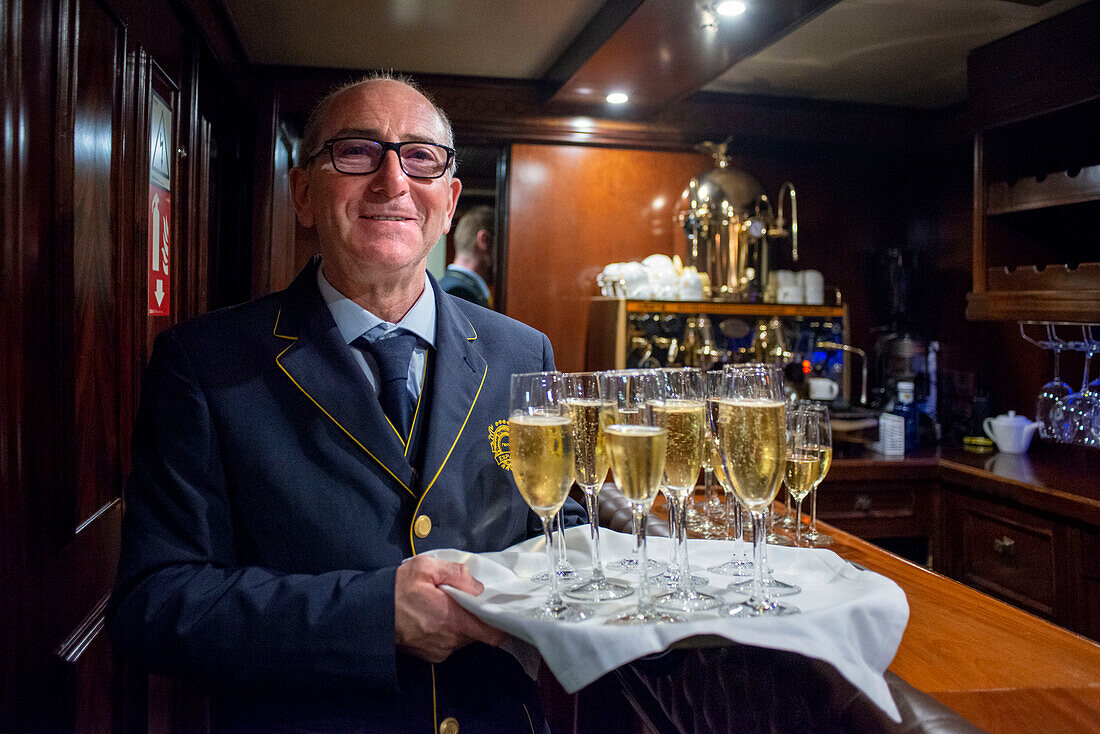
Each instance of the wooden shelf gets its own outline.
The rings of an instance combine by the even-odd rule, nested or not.
[[[991,291],[967,294],[966,317],[971,320],[1008,321],[1021,320],[1042,320],[1093,323],[1100,323],[1100,290],[1080,290],[1074,291],[1051,290],[1047,291]]]
[[[625,304],[627,313],[665,313],[691,315],[698,314],[761,316],[801,317],[818,318],[842,318],[845,309],[841,306],[828,306],[795,304],[739,303],[720,301],[682,301],[638,300],[626,299]],[[597,297],[595,301],[615,301],[619,299],[608,297]]]
[[[1026,178],[1014,182],[994,181],[987,185],[985,213],[990,216],[1100,200],[1100,165],[1081,168],[1074,176],[1067,171],[1053,173],[1041,178]]]

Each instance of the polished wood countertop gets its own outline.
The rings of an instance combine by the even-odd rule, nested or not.
[[[838,555],[893,579],[906,592],[911,617],[890,670],[914,687],[935,697],[971,722],[991,732],[1088,732],[1100,730],[1100,645],[954,581],[898,557],[856,537],[826,526],[837,542],[832,548]]]
[[[947,447],[925,450],[904,458],[868,454],[859,458],[835,458],[825,485],[832,481],[918,480],[923,479],[947,481],[1013,501],[1025,507],[1100,526],[1100,451],[1033,441],[1030,452],[1018,455],[998,453],[978,454]]]

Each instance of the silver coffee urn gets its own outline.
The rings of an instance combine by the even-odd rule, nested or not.
[[[790,183],[785,183],[780,191],[778,208],[774,208],[760,185],[752,176],[731,166],[726,153],[727,141],[719,144],[707,142],[698,146],[713,156],[716,168],[699,177],[693,178],[681,196],[675,217],[686,238],[685,265],[692,266],[705,277],[708,297],[715,300],[742,302],[774,302],[774,289],[768,289],[771,272],[769,247],[772,238],[790,239],[793,261],[798,261],[796,192]],[[790,202],[790,226],[783,218],[783,201],[786,197]]]

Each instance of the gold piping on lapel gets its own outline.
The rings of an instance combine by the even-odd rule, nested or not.
[[[432,698],[433,720],[433,734],[439,731],[437,707],[436,684],[435,668],[434,664],[430,664],[432,685]]]
[[[470,328],[474,335],[471,337],[467,337],[467,340],[472,342],[477,339],[477,334],[476,330],[473,325],[465,315],[464,315]]]
[[[279,360],[283,354],[294,345],[288,345],[288,347],[278,354],[275,359],[276,363],[279,367],[296,386],[332,421],[357,445],[373,459],[408,492],[415,497],[415,493],[407,486],[381,461],[376,457],[362,444],[341,424],[312,397],[289,373]]]
[[[488,365],[486,364],[478,390],[471,404],[466,417],[443,461],[439,469],[425,488],[418,501],[413,513],[413,518],[417,517],[419,513],[419,509],[431,488],[446,464],[463,432],[474,407],[479,397],[487,375]],[[409,531],[410,543],[414,557],[416,554],[415,543],[412,524]]]
[[[281,316],[281,307],[278,312],[273,330],[273,335],[279,338],[287,339],[292,340],[296,340],[299,337],[280,334],[278,333],[278,329],[279,323]]]

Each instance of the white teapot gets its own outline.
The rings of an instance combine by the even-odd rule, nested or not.
[[[1040,426],[1039,422],[1032,421],[1022,416],[1017,416],[1014,410],[993,418],[987,417],[983,422],[983,430],[995,443],[1000,451],[1004,453],[1021,454],[1027,451],[1032,436]]]

